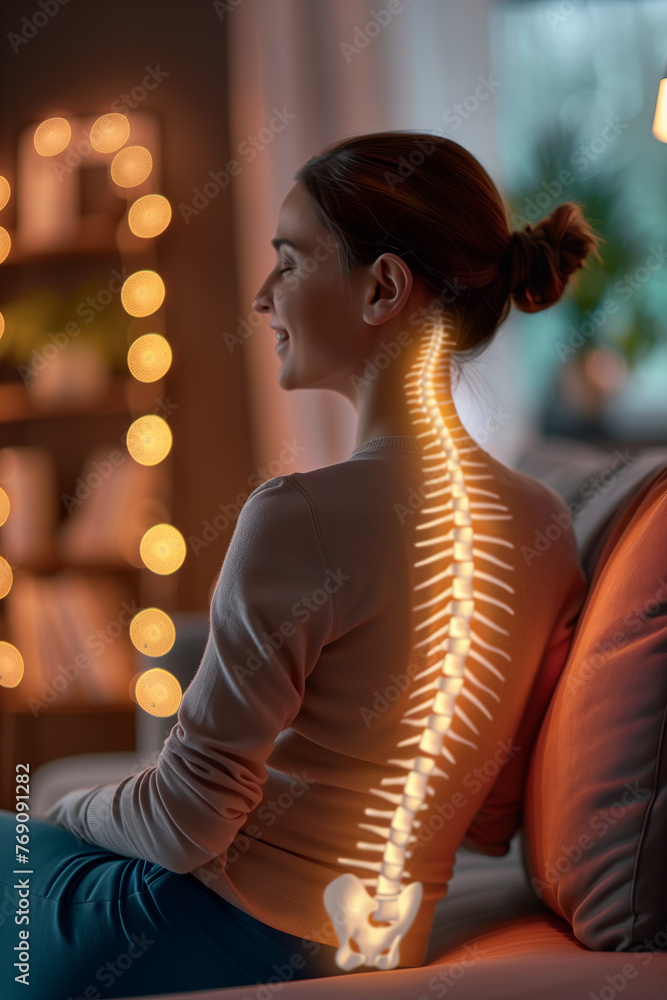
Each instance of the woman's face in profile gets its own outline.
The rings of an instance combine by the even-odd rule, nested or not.
[[[321,226],[315,215],[307,189],[298,181],[287,194],[281,206],[273,244],[276,251],[276,262],[254,299],[253,310],[269,314],[271,329],[281,331],[275,347],[280,361],[279,383],[283,389],[308,388],[329,388],[349,396],[352,390],[351,376],[363,369],[364,359],[376,331],[362,320],[363,271],[356,280],[345,275],[341,265],[335,237]]]

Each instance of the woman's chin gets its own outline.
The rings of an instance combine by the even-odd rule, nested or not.
[[[277,377],[278,384],[285,390],[296,388],[295,381],[290,371],[290,366],[283,361],[279,370]]]

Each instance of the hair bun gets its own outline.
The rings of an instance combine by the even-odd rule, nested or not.
[[[568,202],[558,206],[552,213],[534,227],[530,225],[511,233],[508,250],[510,296],[516,307],[525,312],[536,312],[549,307],[559,300],[571,275],[578,269],[582,268],[590,252],[594,250],[599,259],[597,251],[599,238],[585,219],[579,204]]]

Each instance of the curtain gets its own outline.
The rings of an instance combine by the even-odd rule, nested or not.
[[[251,433],[259,466],[278,468],[286,440],[304,448],[283,472],[304,471],[345,460],[354,446],[356,414],[348,400],[328,390],[282,390],[276,381],[279,365],[267,319],[252,327],[251,301],[275,261],[270,241],[274,235],[280,203],[293,183],[293,174],[307,160],[332,142],[356,133],[392,129],[416,129],[448,135],[475,154],[494,177],[496,170],[493,95],[474,103],[480,77],[488,80],[487,14],[492,1],[453,2],[394,0],[371,6],[358,0],[326,2],[307,0],[229,0],[219,6],[229,31],[230,152],[242,169],[230,180],[234,210],[234,241],[241,308],[238,325],[229,348],[244,350],[251,410]],[[462,418],[473,433],[497,407],[504,388],[510,396],[511,365],[501,364],[492,379],[466,379],[456,396]],[[512,420],[483,445],[501,457],[511,451]],[[459,116],[454,107],[460,102],[470,110]],[[493,365],[497,347],[485,363]]]

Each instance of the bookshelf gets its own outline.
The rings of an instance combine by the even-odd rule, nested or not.
[[[10,563],[14,577],[10,592],[0,603],[0,638],[17,646],[24,657],[25,675],[16,689],[0,688],[0,750],[3,767],[0,782],[0,808],[10,808],[13,790],[11,779],[16,763],[28,761],[32,770],[53,759],[80,753],[134,750],[136,706],[129,696],[130,681],[136,670],[136,654],[129,639],[128,624],[142,604],[139,541],[145,529],[166,516],[169,497],[169,461],[161,469],[136,466],[124,446],[126,430],[137,415],[153,412],[166,393],[164,381],[147,384],[137,382],[119,365],[110,366],[95,382],[95,391],[69,391],[67,378],[40,392],[20,378],[18,356],[0,357],[0,483],[10,496],[11,514],[0,530],[0,553]],[[20,298],[26,302],[43,288],[73,290],[86,285],[103,287],[103,276],[123,267],[111,230],[98,228],[96,237],[89,235],[57,252],[15,252],[0,268],[0,310]],[[76,352],[66,344],[57,363],[73,364]],[[123,340],[116,354],[127,352],[127,318],[123,316]]]

